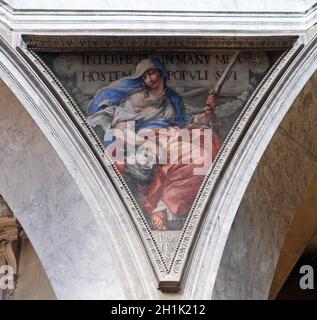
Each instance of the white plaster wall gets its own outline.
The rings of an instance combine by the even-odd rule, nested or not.
[[[11,209],[18,218],[29,237],[47,273],[58,299],[109,299],[126,298],[124,290],[125,285],[121,281],[106,243],[89,207],[62,162],[37,126],[8,88],[1,80],[0,87],[0,170],[1,174],[0,183],[0,192],[6,200]]]
[[[98,16],[92,21],[89,15],[80,20],[71,13],[65,16],[55,12],[51,15],[49,11],[32,15],[24,11],[20,16],[14,14],[5,16],[11,18],[5,21],[18,33],[12,34],[12,45],[19,43],[21,32],[30,33],[61,34],[59,35],[92,33],[102,35],[152,34],[213,35],[225,34],[234,36],[245,34],[259,34],[263,32],[270,34],[299,34],[307,29],[304,16],[297,16],[297,12],[304,12],[316,1],[296,1],[290,6],[288,1],[272,1],[263,8],[263,1],[259,2],[230,1],[230,5],[225,1],[213,2],[213,8],[208,1],[209,6],[203,7],[204,2],[195,3],[195,10],[210,10],[208,18],[203,18],[204,13],[192,12],[194,8],[190,7],[190,22],[182,13],[176,17],[168,13],[159,18],[157,12],[151,11],[148,17],[141,16],[135,17],[124,12],[113,20],[105,15],[102,17]],[[66,297],[71,296],[72,289],[64,289],[61,278],[68,279],[70,287],[82,292],[84,286],[77,286],[77,273],[84,277],[83,285],[95,277],[84,276],[87,263],[69,275],[68,266],[74,267],[73,261],[68,256],[75,258],[74,263],[81,259],[76,257],[80,253],[84,256],[92,257],[100,249],[93,249],[105,245],[105,239],[98,236],[99,232],[105,230],[100,230],[96,224],[92,224],[91,211],[95,205],[93,197],[88,201],[89,209],[82,195],[88,198],[87,194],[92,190],[88,188],[93,185],[91,176],[87,175],[82,181],[79,172],[82,168],[80,160],[70,165],[66,156],[62,157],[62,152],[72,154],[76,159],[76,153],[74,149],[83,147],[79,142],[80,137],[72,135],[71,129],[67,132],[57,130],[57,138],[63,143],[69,139],[74,138],[73,145],[65,143],[65,151],[61,146],[53,145],[64,161],[58,160],[56,154],[46,161],[42,154],[41,158],[44,162],[43,167],[39,166],[32,169],[31,164],[35,157],[34,153],[29,155],[26,162],[31,170],[30,180],[35,180],[35,186],[30,187],[32,201],[26,203],[31,203],[34,208],[29,216],[34,212],[35,218],[29,220],[34,221],[40,218],[43,226],[48,226],[52,229],[51,234],[55,236],[61,245],[57,249],[47,253],[41,246],[42,238],[46,241],[53,241],[53,237],[34,226],[29,227],[30,232],[34,234],[34,245],[43,261],[44,266],[49,269],[50,263],[60,261],[62,265],[58,272],[48,270],[49,276],[53,279],[52,284],[59,289],[58,297]],[[177,297],[196,298],[210,298],[222,252],[223,247],[233,219],[250,178],[260,158],[283,116],[288,109],[292,100],[296,95],[299,89],[307,79],[299,72],[296,79],[290,80],[290,74],[283,80],[287,89],[284,96],[275,93],[275,98],[271,97],[269,103],[263,107],[262,117],[258,120],[257,125],[263,124],[263,128],[252,129],[251,133],[248,137],[248,143],[254,142],[254,147],[244,143],[239,151],[239,159],[234,158],[228,174],[220,186],[222,191],[215,194],[215,205],[210,210],[210,216],[214,216],[213,212],[218,213],[218,221],[215,225],[210,218],[203,227],[196,251],[193,257],[193,268],[189,271],[188,284],[183,295]],[[113,196],[113,204],[111,214],[113,221],[114,234],[119,244],[116,248],[111,241],[112,250],[108,250],[106,254],[99,259],[110,260],[109,267],[117,286],[123,288],[138,283],[143,286],[149,285],[148,290],[150,294],[146,296],[142,290],[135,286],[141,297],[158,297],[154,276],[133,228],[124,216],[126,212],[121,208],[117,199]],[[276,15],[272,18],[268,10],[265,19],[270,23],[264,28],[261,23],[262,15],[251,17],[238,15],[233,18],[230,14],[222,16],[218,14],[214,20],[214,10],[231,10],[231,8],[240,12],[254,10],[255,15],[259,10],[269,9],[275,11],[293,12],[297,19],[290,18],[285,23],[287,15],[283,16],[284,21],[278,19]],[[115,262],[109,258],[115,251],[126,258],[128,252],[138,259],[128,260],[133,264],[138,264],[139,269],[133,269],[131,273],[130,283],[126,284],[122,279],[121,269],[117,273],[113,271]],[[56,132],[51,129],[56,119],[61,122],[64,118],[58,114],[52,116],[48,110],[42,104],[44,117],[42,118],[33,110],[28,110],[34,119],[41,124],[41,128],[51,143],[55,138]],[[98,186],[99,198],[105,197],[107,201],[98,199],[104,206],[99,207],[109,209],[109,204],[106,203],[114,193],[110,185],[106,188],[109,193],[105,195],[105,187]],[[119,246],[129,242],[122,241],[122,234],[115,229],[116,219],[120,219],[127,236],[130,241],[130,251]],[[27,7],[36,9],[40,4],[44,6],[48,2],[8,2],[14,7],[23,9]],[[81,246],[85,246],[82,252],[76,245],[70,245],[63,249],[61,236],[70,232],[69,239],[76,239]],[[40,180],[38,170],[42,170],[45,175],[57,175],[59,179],[53,178],[49,182],[49,186],[40,187]],[[7,166],[11,165],[7,179],[16,171],[21,175],[21,180],[26,181],[28,177],[26,173],[16,165],[5,162]],[[150,10],[167,10],[166,2],[159,2],[149,1],[146,7]],[[9,205],[17,195],[13,189],[20,185],[17,183],[9,189],[10,184],[6,182],[0,183],[10,191],[5,192],[10,196]],[[89,2],[90,9],[96,9],[100,6],[106,6],[107,2]],[[65,1],[61,2],[57,0],[55,7],[65,9],[71,2]],[[102,279],[107,277],[102,273],[107,273],[104,268],[104,263],[102,261],[98,267]],[[42,200],[37,198],[38,190],[53,197],[52,201],[48,196]],[[67,166],[73,178],[78,177],[76,186],[72,182],[72,178],[63,172],[67,170],[63,166]],[[126,2],[116,3],[112,2],[111,10],[117,9]],[[131,295],[124,295],[123,289],[117,289],[118,297],[131,297]],[[179,10],[180,6],[176,1],[168,10]],[[65,188],[58,192],[57,184],[62,181]],[[49,155],[54,153],[49,144],[45,147]],[[91,244],[86,244],[86,239],[81,232],[86,232],[87,225],[87,236]],[[24,153],[23,146],[16,137],[18,148]],[[23,219],[23,204],[17,205]],[[187,9],[188,2],[182,2],[181,8]],[[54,220],[53,216],[57,210],[61,214]],[[45,210],[46,203],[55,209]],[[68,228],[73,223],[76,233]],[[25,215],[26,227],[31,224]],[[94,292],[100,292],[102,288],[97,286]],[[59,250],[66,252],[67,258],[61,254]],[[54,171],[50,165],[54,166],[59,169]],[[78,8],[85,2],[79,1]],[[14,133],[16,129],[12,127],[10,132]],[[60,231],[59,223],[65,230]],[[24,132],[20,132],[19,137],[24,136]],[[55,9],[48,5],[44,8]],[[75,200],[67,202],[65,198]],[[82,235],[77,240],[77,233]],[[61,209],[65,206],[67,213]],[[307,67],[303,63],[303,71]],[[69,217],[68,211],[73,212]],[[71,125],[64,123],[65,127]],[[158,4],[160,8],[153,6]],[[128,6],[122,8],[128,10]],[[78,211],[78,217],[74,212]],[[72,3],[73,7],[78,5]],[[52,130],[51,137],[49,130]],[[162,298],[167,297],[161,294]],[[44,144],[40,138],[40,143]],[[131,249],[135,245],[135,250]],[[238,23],[243,20],[242,24]]]
[[[184,296],[189,299],[198,298],[224,298],[227,290],[227,284],[233,281],[239,282],[239,274],[233,274],[231,278],[221,278],[221,274],[218,270],[229,234],[233,232],[232,223],[244,197],[246,190],[262,156],[283,119],[300,92],[317,68],[317,56],[316,37],[306,46],[283,74],[281,78],[272,90],[244,136],[228,165],[225,170],[210,202],[209,212],[202,226],[199,238],[192,256],[192,261],[188,274]],[[251,260],[244,261],[243,252],[248,252],[249,245],[253,251],[258,249],[252,246],[253,239],[251,230],[244,226],[242,238],[234,238],[236,246],[242,245],[241,250],[236,252],[230,251],[241,263],[241,269]],[[304,171],[307,167],[314,171],[315,167],[307,158],[303,159],[304,168],[299,171],[301,187],[309,180]],[[285,157],[280,159],[281,164],[287,164],[286,160],[291,161],[299,158],[291,158],[296,149],[287,151],[287,146],[283,153]],[[249,290],[249,296],[244,293],[239,297],[251,297],[249,288],[253,286],[253,279],[246,279],[244,290]],[[225,292],[224,295],[213,295],[214,284],[219,277],[218,289]],[[260,291],[255,292],[253,297],[262,298],[269,292],[267,287]],[[277,259],[273,258],[267,265],[260,266],[265,270],[269,270]],[[251,271],[256,274],[260,265],[255,262]],[[244,237],[248,239],[244,243],[249,244],[245,247],[242,241],[238,241]],[[245,219],[240,219],[241,226],[248,223]],[[239,295],[239,288],[235,287],[237,298]],[[269,248],[263,241],[263,248]],[[276,249],[273,238],[273,251]],[[266,227],[270,222],[264,221]],[[273,277],[272,268],[269,275]],[[262,245],[261,241],[255,243]],[[257,225],[261,225],[257,220]],[[288,174],[287,170],[284,175]]]
[[[194,2],[191,0],[164,0],[158,1],[154,0],[144,1],[136,1],[132,2],[128,0],[115,1],[109,0],[90,0],[89,2],[82,0],[78,0],[75,2],[71,0],[53,0],[49,1],[33,0],[26,1],[24,0],[6,0],[6,2],[16,9],[67,9],[74,10],[78,9],[93,10],[142,10],[165,11],[231,11],[262,12],[272,12],[276,11],[295,12],[308,10],[316,1],[314,0],[291,0],[291,6],[289,0],[268,0],[264,1],[258,0],[251,1],[247,0],[203,0]]]
[[[317,95],[316,85],[317,81],[317,75],[314,74],[290,109],[277,130],[257,167],[239,207],[229,235],[220,265],[213,295],[213,299],[267,299],[276,267],[287,231],[305,193],[317,171],[317,111],[316,107]]]

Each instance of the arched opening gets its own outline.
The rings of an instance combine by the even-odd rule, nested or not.
[[[278,262],[273,279],[269,295],[269,299],[294,299],[303,297],[312,298],[317,298],[317,294],[316,290],[310,290],[302,289],[300,285],[300,280],[302,276],[300,272],[301,267],[305,265],[311,266],[315,272],[317,264],[316,258],[317,254],[317,248],[316,244],[317,234],[317,201],[316,197],[317,191],[317,175],[315,175],[311,181],[301,201],[291,222],[283,244]]]
[[[307,83],[289,110],[270,142],[258,165],[241,202],[229,234],[218,272],[213,295],[214,299],[261,299],[274,298],[277,294],[294,266],[309,243],[316,229],[317,220],[315,195],[316,191],[317,159],[317,92],[316,88],[317,78],[316,72]]]
[[[56,299],[55,294],[42,265],[29,239],[16,218],[1,195],[0,196],[0,279],[0,300],[43,299],[48,299],[52,300]]]
[[[1,111],[0,120],[0,193],[26,232],[51,284],[58,299],[97,299],[126,298],[130,293],[127,285],[121,283],[122,272],[120,268],[115,268],[113,257],[104,238],[104,231],[100,229],[90,209],[73,179],[52,146],[19,101],[3,81],[0,81],[0,107]]]

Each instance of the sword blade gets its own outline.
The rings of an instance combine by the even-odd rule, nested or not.
[[[240,52],[240,50],[239,50],[237,51],[236,51],[232,58],[230,60],[228,65],[219,79],[214,86],[214,87],[209,90],[209,94],[212,94],[217,95],[221,89],[222,86],[225,81],[228,74],[232,67],[235,63],[237,59]]]

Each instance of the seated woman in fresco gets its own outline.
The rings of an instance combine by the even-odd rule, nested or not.
[[[216,105],[215,95],[209,95],[203,113],[192,115],[186,114],[183,101],[174,90],[166,86],[167,76],[167,71],[158,59],[144,59],[139,62],[133,75],[114,82],[98,91],[88,107],[88,120],[92,126],[101,125],[105,131],[112,128],[119,129],[123,131],[127,130],[127,122],[134,121],[136,135],[152,129],[157,137],[167,136],[169,152],[180,148],[180,144],[189,143],[184,141],[180,143],[177,133],[183,129],[188,130],[190,138],[194,128],[202,132],[198,134],[204,138],[199,141],[198,154],[202,154],[204,162],[207,158],[209,166],[221,147],[221,140],[214,131],[207,138],[202,130],[209,127]],[[201,162],[185,161],[188,156],[188,152],[182,154],[182,161],[168,161],[164,163],[158,161],[159,164],[137,163],[133,165],[126,164],[122,165],[117,164],[117,167],[138,199],[143,199],[143,207],[148,215],[150,223],[153,229],[160,231],[175,229],[181,229],[182,225],[172,223],[179,220],[184,222],[188,214],[201,185],[204,179],[204,174],[195,174],[195,169],[201,166]],[[156,159],[162,152],[158,152],[151,149]],[[202,143],[203,139],[207,139],[208,150],[203,150],[206,142]],[[161,148],[159,140],[156,147]],[[143,144],[139,142],[139,149]]]

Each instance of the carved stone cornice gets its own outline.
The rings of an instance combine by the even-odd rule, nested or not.
[[[248,33],[254,35],[279,35],[302,34],[315,24],[317,20],[316,5],[304,3],[309,1],[293,0],[291,5],[287,5],[287,2],[270,0],[273,5],[267,4],[268,10],[263,5],[263,0],[249,2],[245,1],[231,1],[229,9],[227,1],[208,1],[191,3],[187,1],[187,5],[182,1],[181,5],[167,1],[160,2],[142,1],[137,4],[130,2],[107,2],[107,9],[101,2],[82,6],[80,4],[72,5],[72,9],[63,2],[58,2],[58,5],[50,5],[48,1],[42,1],[40,5],[33,5],[27,1],[20,1],[18,5],[7,5],[4,1],[0,1],[0,22],[9,30],[25,33],[27,32],[53,34],[91,34],[93,30],[95,34],[113,35],[117,34],[122,35],[173,34],[186,35],[244,35]]]
[[[133,36],[124,36],[120,37],[116,36],[103,37],[93,36],[49,36],[25,35],[23,38],[27,47],[31,50],[38,52],[61,52],[105,51],[109,52],[114,51],[121,51],[125,52],[138,51],[164,51],[168,50],[179,51],[183,51],[185,47],[187,51],[207,51],[223,49],[269,49],[284,50],[292,47],[297,38],[296,36],[286,37],[275,36],[267,37],[177,37]]]

